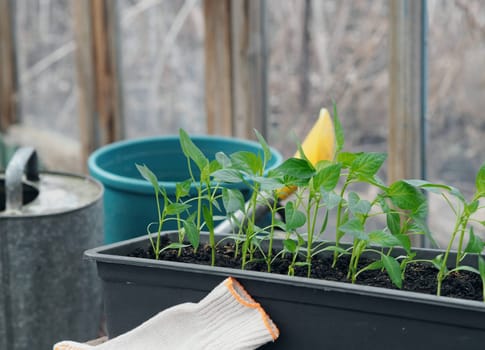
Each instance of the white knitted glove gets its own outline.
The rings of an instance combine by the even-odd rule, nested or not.
[[[165,350],[242,349],[254,349],[270,341],[276,340],[279,335],[279,330],[259,304],[255,302],[239,283],[233,278],[229,277],[216,287],[203,299],[197,303],[186,303],[174,306],[161,312],[136,328],[128,332],[97,346],[92,346],[70,341],[64,341],[54,345],[54,350]]]

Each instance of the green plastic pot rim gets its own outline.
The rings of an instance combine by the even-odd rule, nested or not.
[[[94,151],[88,158],[88,169],[91,171],[92,175],[102,182],[104,186],[120,189],[127,192],[138,193],[153,194],[153,187],[149,182],[142,178],[137,179],[125,176],[117,175],[107,171],[98,165],[97,161],[99,157],[122,147],[127,147],[138,144],[144,144],[163,141],[178,141],[180,136],[172,135],[167,136],[147,137],[118,141],[104,146]],[[236,138],[219,136],[197,135],[190,135],[191,139],[196,142],[217,141],[260,148],[260,144],[254,141]],[[271,147],[272,160],[274,165],[266,170],[269,170],[282,162],[283,157],[277,150]],[[168,193],[175,193],[176,182],[166,181],[159,181],[159,185],[164,187]],[[238,189],[237,183],[234,187]]]
[[[331,281],[294,276],[290,277],[274,273],[269,273],[272,282],[281,284],[290,285],[297,287],[322,289],[329,292],[334,292],[374,296],[390,299],[405,300],[411,299],[420,303],[450,307],[485,312],[485,302],[425,294],[416,292],[382,288],[378,287]],[[133,244],[138,244],[144,241],[149,244],[148,236],[145,235],[127,240],[109,244],[87,250],[84,254],[85,258],[101,263],[174,270],[178,270],[195,273],[207,273],[222,276],[231,276],[235,278],[249,278],[253,280],[264,282],[269,280],[267,272],[242,270],[224,267],[201,265],[197,264],[159,260],[154,260],[143,258],[124,256],[107,252],[115,249]],[[173,235],[178,238],[177,231],[163,231],[162,235]],[[423,252],[437,252],[433,249],[418,248]],[[201,237],[208,236],[208,232],[202,232]],[[157,237],[157,233],[150,235],[154,238]]]

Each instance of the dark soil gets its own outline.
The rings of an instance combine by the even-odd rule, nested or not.
[[[441,296],[482,301],[482,283],[480,277],[475,273],[463,271],[450,274],[443,282]],[[406,269],[405,277],[402,290],[418,292],[428,294],[436,294],[437,283],[436,278],[438,270],[428,263],[410,263]],[[350,283],[347,277],[347,271],[349,259],[346,255],[338,259],[337,265],[332,269],[332,257],[321,257],[313,259],[311,278],[322,279],[341,282]],[[180,257],[177,250],[165,250],[160,255],[160,260],[174,261],[207,265],[211,265],[211,251],[209,246],[200,247],[195,255],[192,247],[183,248]],[[364,271],[357,279],[357,284],[380,287],[391,289],[399,289],[391,283],[388,273],[378,270]],[[226,246],[218,246],[216,257],[216,266],[241,269],[241,257],[234,258],[234,246],[229,242]],[[272,273],[287,274],[290,260],[282,258],[272,264]],[[267,272],[267,264],[256,256],[254,260],[246,265],[246,270]],[[150,245],[147,249],[138,248],[128,256],[152,259],[156,258]],[[294,270],[296,276],[307,277],[307,267],[298,267]],[[363,257],[360,265],[365,266],[372,261]],[[163,237],[162,245],[170,244],[167,237]]]

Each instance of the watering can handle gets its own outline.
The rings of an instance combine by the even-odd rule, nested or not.
[[[38,161],[37,154],[34,148],[30,147],[20,147],[14,154],[7,166],[5,174],[6,194],[6,210],[9,211],[21,210],[23,199],[22,179],[25,171],[26,180],[35,181],[39,181]]]

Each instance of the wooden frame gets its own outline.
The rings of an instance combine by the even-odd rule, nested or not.
[[[12,6],[10,0],[0,0],[0,13],[2,17],[0,21],[0,131],[6,131],[9,126],[17,121],[17,94],[18,88],[14,36],[14,32],[12,20]]]
[[[388,171],[388,178],[389,182],[405,178],[425,178],[425,138],[426,84],[426,0],[391,0],[390,5],[390,58],[389,69],[390,89],[388,146],[389,150]],[[424,243],[422,237],[414,237],[413,245],[421,247]]]
[[[124,135],[121,98],[121,80],[119,76],[119,66],[116,1],[112,0],[88,0],[84,1],[74,1],[73,13],[75,26],[75,34],[77,49],[77,72],[80,95],[80,121],[82,152],[84,163],[90,153],[98,147],[111,142],[122,139]]]
[[[209,133],[246,138],[255,138],[253,129],[257,129],[261,134],[266,135],[267,105],[267,63],[266,40],[266,1],[238,0],[204,0],[205,34],[206,102],[207,125]]]

